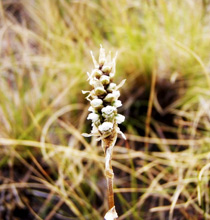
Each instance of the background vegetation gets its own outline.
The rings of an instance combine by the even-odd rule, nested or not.
[[[81,133],[90,131],[90,124],[86,119],[88,112],[88,104],[81,92],[89,87],[86,74],[93,66],[89,51],[92,50],[97,56],[100,42],[108,50],[119,52],[115,81],[119,82],[126,77],[126,85],[122,88],[121,97],[123,104],[120,112],[126,116],[126,121],[121,127],[127,137],[127,142],[119,138],[114,153],[113,164],[115,175],[115,185],[116,207],[120,220],[158,219],[162,220],[167,219],[210,219],[210,191],[209,187],[210,147],[210,32],[209,0],[173,0],[169,1],[163,0],[116,0],[0,0],[0,7],[0,184],[0,219],[43,219],[47,220],[86,219],[101,219],[107,210],[106,191],[106,181],[104,177],[104,159],[102,149],[96,141],[82,138]]]

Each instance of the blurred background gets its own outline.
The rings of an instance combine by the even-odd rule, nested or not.
[[[113,157],[113,167],[115,174],[115,199],[119,220],[166,220],[185,220],[210,219],[210,170],[210,15],[210,1],[206,0],[116,0],[0,0],[0,220],[27,220],[31,219],[60,220],[100,220],[107,210],[106,181],[104,174],[104,157],[102,149],[95,139],[85,139],[80,134],[84,132],[90,132],[91,124],[86,120],[89,104],[80,90],[90,90],[86,73],[93,68],[90,50],[98,57],[100,43],[107,51],[118,52],[115,81],[117,84],[123,79],[127,79],[121,91],[122,106],[119,112],[127,117],[121,127],[127,138],[126,142],[119,136]]]

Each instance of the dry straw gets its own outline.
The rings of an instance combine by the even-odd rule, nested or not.
[[[88,94],[87,99],[91,105],[89,109],[90,113],[87,119],[92,120],[92,130],[90,134],[82,134],[86,137],[94,136],[98,137],[98,140],[101,140],[103,149],[105,154],[105,174],[107,181],[108,200],[109,210],[105,216],[105,220],[113,220],[118,217],[117,213],[115,209],[113,187],[113,182],[114,174],[112,168],[111,162],[113,149],[115,145],[117,137],[117,134],[121,134],[125,140],[125,135],[119,130],[118,124],[122,123],[126,118],[122,115],[117,113],[117,108],[123,105],[118,99],[120,95],[119,88],[125,83],[124,79],[118,86],[113,82],[113,78],[115,74],[115,69],[117,53],[113,59],[111,59],[111,52],[106,56],[104,48],[101,45],[99,57],[99,61],[97,62],[91,50],[91,54],[94,64],[94,68],[91,73],[87,73],[89,82],[93,89],[90,91],[83,91],[84,94]]]

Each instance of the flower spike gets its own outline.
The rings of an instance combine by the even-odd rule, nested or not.
[[[100,44],[100,51],[98,63],[96,60],[91,50],[91,54],[95,69],[90,73],[92,74],[88,73],[88,79],[93,89],[89,94],[87,98],[88,98],[92,107],[92,113],[94,113],[94,117],[87,118],[93,121],[92,122],[98,131],[99,136],[102,135],[108,136],[112,134],[113,130],[117,128],[118,124],[122,123],[124,121],[125,117],[121,115],[117,114],[117,108],[122,105],[120,100],[118,100],[120,95],[119,88],[125,83],[125,79],[118,85],[112,82],[113,81],[113,77],[115,73],[115,69],[117,53],[113,59],[111,59],[111,53],[110,51],[106,57],[105,49]],[[83,95],[89,92],[83,91]],[[122,134],[118,128],[118,133]],[[106,113],[111,112],[110,115]],[[125,138],[124,134],[122,138]],[[94,135],[95,137],[95,132]]]

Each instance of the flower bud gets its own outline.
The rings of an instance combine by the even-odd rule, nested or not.
[[[105,58],[101,58],[99,61],[100,66],[105,65],[103,64],[107,61],[106,60]]]
[[[94,69],[92,72],[92,76],[95,77],[100,77],[102,75],[102,71],[98,69]]]
[[[112,67],[108,65],[104,65],[102,68],[102,71],[105,73],[109,73],[111,71]]]

